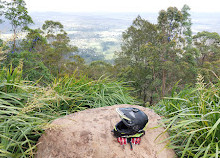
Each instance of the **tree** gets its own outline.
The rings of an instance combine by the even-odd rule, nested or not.
[[[122,35],[123,39],[123,42],[121,47],[122,51],[116,53],[117,57],[115,61],[116,64],[114,68],[118,69],[118,77],[125,81],[135,81],[131,83],[136,90],[137,90],[138,96],[143,99],[144,103],[148,101],[151,103],[155,91],[157,91],[157,87],[152,87],[150,86],[153,81],[157,82],[156,79],[155,69],[157,69],[157,64],[152,64],[154,61],[158,63],[156,59],[157,53],[156,48],[157,50],[157,37],[158,37],[156,25],[152,24],[139,16],[133,21],[132,27],[131,25]]]
[[[88,67],[88,77],[96,80],[100,79],[100,77],[107,76],[109,77],[110,76],[113,74],[113,66],[111,64],[107,63],[104,61],[93,61],[93,63],[92,61]]]
[[[204,32],[199,32],[195,35],[193,37],[194,44],[199,51],[196,57],[197,62],[199,67],[206,78],[207,79],[212,80],[212,79],[209,72],[206,71],[209,70],[214,71],[218,76],[220,73],[220,36],[219,34],[215,32],[211,32],[203,31]],[[214,78],[215,80],[215,77]]]
[[[190,45],[191,32],[191,23],[190,19],[189,8],[185,5],[181,11],[174,7],[170,7],[166,10],[160,10],[158,18],[158,24],[156,25],[152,24],[138,16],[133,22],[133,23],[122,35],[123,39],[120,52],[117,52],[116,66],[115,66],[118,70],[118,76],[123,79],[127,81],[134,81],[133,85],[139,94],[138,95],[143,99],[144,103],[149,102],[151,105],[155,100],[168,94],[172,87],[177,82],[184,77],[184,73],[181,72],[181,68],[184,66],[183,64],[188,62],[187,58],[185,58],[184,53],[186,52],[183,48]],[[194,63],[192,58],[190,58],[189,62]]]
[[[182,57],[180,65],[182,72],[180,75],[181,80],[182,79],[181,83],[184,84],[189,84],[194,83],[196,82],[197,70],[197,64],[195,58],[196,55],[198,51],[197,49],[193,47],[192,40],[192,32],[191,28],[192,24],[189,11],[190,11],[190,7],[188,5],[184,5],[182,9],[181,8],[182,18],[182,34],[184,41],[182,42],[183,44],[182,48],[183,52],[181,55]]]
[[[50,21],[45,21],[45,22],[42,27],[45,36],[50,47],[48,47],[48,49],[43,52],[43,61],[55,76],[57,75],[61,75],[62,72],[65,72],[65,66],[67,62],[69,62],[68,58],[71,56],[71,53],[77,51],[77,47],[74,47],[69,44],[70,40],[67,34],[63,29],[64,28],[62,24],[60,22]]]
[[[198,54],[197,58],[199,65],[199,66],[203,66],[205,61],[210,61],[210,62],[218,60],[220,56],[219,51],[220,45],[220,37],[218,33],[214,32],[210,33],[212,32],[202,31],[204,32],[199,32],[195,35],[193,36],[194,44],[199,50],[199,54]]]
[[[0,41],[0,68],[2,63],[6,58],[6,55],[4,50],[5,44],[4,46],[4,42],[1,38]]]
[[[172,83],[166,83],[172,81],[176,81],[178,77],[178,74],[176,73],[179,68],[178,66],[179,54],[182,54],[182,48],[181,50],[183,39],[181,35],[183,17],[182,13],[175,7],[169,7],[166,11],[162,9],[159,13],[158,20],[158,27],[160,36],[159,40],[160,46],[159,44],[160,50],[160,60],[162,64],[162,96],[164,96],[167,92],[170,87],[167,88],[167,85],[172,85]],[[175,71],[175,75],[173,74]],[[175,68],[176,70],[173,69]]]
[[[8,66],[12,65],[13,67],[17,67],[21,61],[23,64],[23,69],[22,76],[27,80],[32,81],[36,81],[41,80],[38,82],[42,83],[46,83],[44,82],[50,83],[48,82],[52,81],[53,77],[48,69],[41,60],[41,58],[40,54],[29,52],[31,51],[23,51],[18,53],[16,52],[7,54],[7,58],[4,62],[4,66],[8,67]]]
[[[182,28],[183,26],[182,31],[184,36],[186,40],[186,46],[185,46],[186,48],[184,49],[190,49],[192,46],[192,32],[191,28],[192,24],[190,16],[191,16],[189,12],[190,11],[190,7],[188,5],[184,5],[182,9],[181,8],[182,18]]]
[[[44,25],[43,23],[42,29],[44,32],[45,36],[50,44],[51,44],[56,40],[56,36],[59,35],[65,34],[67,33],[63,30],[64,26],[59,22],[54,21],[50,20],[46,20],[48,21],[45,21]]]
[[[1,18],[4,13],[3,11],[4,9],[4,2],[3,2],[0,0],[0,16]],[[0,18],[0,25],[3,21],[2,18],[1,20]]]
[[[73,72],[75,76],[80,76],[82,74],[86,74],[87,70],[86,72],[87,66],[85,65],[85,61],[81,56],[77,55],[72,55],[74,56],[70,56],[68,60],[65,61],[65,63],[62,68],[63,72],[61,75],[64,75],[64,73],[67,74],[73,74]]]
[[[24,28],[24,29],[26,32],[27,33],[25,38],[22,41],[20,45],[22,50],[30,51],[35,52],[41,54],[42,54],[42,52],[46,50],[49,46],[47,42],[47,40],[43,35],[43,31],[39,29],[31,29],[27,27]]]
[[[29,24],[31,24],[33,23],[32,19],[28,14],[27,8],[25,7],[26,3],[22,0],[14,0],[11,2],[7,2],[6,5],[6,11],[4,13],[6,19],[9,20],[12,27],[12,30],[14,34],[13,41],[13,51],[15,51],[16,47],[16,41],[18,30],[23,28]]]

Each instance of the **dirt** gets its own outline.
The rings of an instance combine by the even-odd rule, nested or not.
[[[153,110],[139,106],[122,104],[124,105],[116,105],[112,106],[86,110],[75,113],[56,120],[52,122],[54,128],[46,130],[39,140],[38,148],[36,156],[38,158],[174,158],[175,154],[173,150],[164,148],[167,142],[160,143],[166,138],[167,138],[167,134],[163,135],[157,139],[156,139],[159,134],[165,130],[162,127],[158,128],[152,128],[157,126],[161,118]],[[113,129],[114,125],[120,121],[120,118],[115,110],[118,107],[133,107],[138,108],[143,111],[147,114],[149,118],[149,122],[146,130],[146,134],[142,137],[140,145],[133,145],[133,151],[130,150],[129,144],[122,146],[118,143],[116,138],[112,134],[111,130]]]

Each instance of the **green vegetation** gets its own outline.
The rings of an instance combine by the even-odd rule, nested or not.
[[[134,20],[132,25],[123,33],[121,50],[115,53],[116,57],[114,65],[101,61],[94,61],[98,59],[103,60],[102,54],[92,54],[94,50],[81,51],[77,56],[78,47],[70,45],[70,39],[62,24],[57,21],[46,20],[42,27],[37,29],[32,29],[27,26],[33,22],[27,11],[24,0],[15,0],[11,2],[0,2],[0,17],[0,24],[3,18],[9,20],[14,35],[12,41],[5,41],[0,38],[0,157],[33,157],[35,153],[38,139],[46,128],[52,128],[49,124],[52,120],[65,115],[89,108],[93,108],[118,104],[134,104],[155,106],[156,111],[165,117],[163,125],[170,134],[169,141],[169,146],[173,148],[180,157],[219,157],[220,135],[219,90],[220,58],[220,37],[218,33],[203,31],[193,36],[191,29],[191,20],[189,12],[190,8],[185,4],[180,11],[175,7],[170,7],[166,10],[160,10],[157,20],[157,24],[153,24],[139,16]],[[26,32],[25,37],[21,39],[16,38],[18,31]],[[103,44],[106,52],[113,43],[108,42]],[[91,60],[83,60],[86,55]]]
[[[218,83],[214,84],[210,83],[205,85],[203,77],[200,74],[197,78],[196,88],[187,88],[179,93],[173,92],[172,96],[164,98],[159,104],[160,106],[156,106],[156,111],[167,118],[163,120],[165,125],[166,130],[163,132],[169,131],[170,134],[168,146],[174,149],[179,157],[192,157],[196,158],[201,157],[210,157],[217,158],[220,154],[219,148],[220,142],[219,137],[220,139],[220,81],[218,78]]]
[[[5,2],[5,6],[6,11],[4,13],[5,18],[10,21],[10,22],[14,36],[13,37],[13,51],[15,51],[16,47],[16,43],[17,35],[18,31],[19,31],[29,24],[31,24],[33,23],[32,19],[28,14],[27,8],[24,6],[26,5],[25,1],[21,0],[14,0],[16,1],[9,2]]]
[[[116,65],[117,77],[123,80],[130,80],[134,81],[132,85],[136,90],[136,95],[142,100],[143,104],[148,104],[152,105],[158,102],[162,97],[170,95],[172,87],[179,81],[179,87],[183,88],[186,85],[194,86],[196,77],[199,73],[205,76],[205,80],[215,82],[216,79],[212,77],[209,70],[214,71],[219,77],[220,71],[220,44],[219,46],[220,38],[218,33],[202,32],[198,32],[196,35],[192,36],[191,25],[192,25],[189,12],[190,8],[185,4],[181,10],[179,10],[175,7],[170,7],[166,10],[160,10],[157,20],[157,24],[153,24],[139,16],[134,20],[132,25],[123,33],[121,51],[116,53],[117,57],[115,61]]]
[[[12,66],[8,69],[4,67],[0,72],[0,79],[1,83],[0,90],[0,145],[0,157],[33,157],[35,153],[38,139],[46,128],[51,128],[49,122],[61,116],[89,108],[93,108],[118,104],[134,104],[133,99],[130,97],[128,92],[129,88],[123,87],[123,83],[109,81],[107,78],[94,81],[84,76],[74,76],[76,75],[62,77],[54,80],[52,83],[45,87],[37,86],[33,82],[22,80],[22,69],[21,65],[13,70]]]
[[[49,69],[47,68],[41,60],[39,60],[40,58],[39,54],[35,54],[31,52],[27,51],[22,51],[24,52],[17,53],[13,53],[7,54],[7,57],[5,61],[4,60],[4,65],[9,65],[15,67],[22,63],[23,65],[23,73],[22,71],[23,76],[26,80],[33,81],[41,80],[45,82],[49,82],[52,81],[53,77],[50,73]],[[11,64],[13,65],[10,65]]]

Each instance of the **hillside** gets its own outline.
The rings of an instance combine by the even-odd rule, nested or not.
[[[57,118],[84,110],[121,104],[138,105],[154,109],[162,118],[162,125],[166,130],[159,133],[158,138],[168,131],[170,136],[166,147],[174,149],[178,157],[191,157],[195,158],[202,157],[219,157],[220,135],[220,92],[220,31],[219,13],[190,13],[190,7],[186,5],[180,10],[176,7],[161,8],[158,14],[150,13],[128,13],[61,13],[49,12],[28,14],[27,9],[23,0],[9,1],[6,6],[0,6],[5,9],[3,16],[10,21],[1,24],[0,51],[0,157],[35,157],[39,138],[46,130],[52,127],[50,123]],[[141,126],[133,124],[125,127],[130,127],[140,134],[145,132],[135,127]],[[75,123],[70,125],[78,127]],[[139,144],[139,139],[134,143]],[[122,139],[118,141],[123,144]],[[112,58],[115,51],[115,58]],[[92,157],[92,153],[87,156]]]
[[[93,58],[96,59],[96,55],[99,56],[97,59],[104,59],[102,56],[104,55],[105,59],[113,59],[114,52],[120,50],[121,38],[122,32],[126,30],[132,23],[133,20],[139,15],[140,15],[147,20],[152,23],[156,23],[157,19],[158,13],[84,13],[70,13],[48,12],[34,12],[30,14],[35,24],[30,27],[37,28],[41,27],[43,23],[47,20],[60,21],[64,26],[67,33],[71,40],[70,44],[77,46],[80,50],[77,54],[81,55],[86,54],[92,58],[91,54],[94,54]],[[220,13],[191,13],[192,24],[192,30],[195,35],[197,32],[204,31],[215,32],[220,33]],[[2,30],[2,34],[9,33],[8,27],[8,22],[1,24],[0,29]]]

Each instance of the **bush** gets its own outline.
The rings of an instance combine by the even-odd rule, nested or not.
[[[89,79],[87,76],[81,76],[77,77],[74,73],[71,77],[67,76],[54,80],[53,84],[52,85],[53,89],[61,96],[64,98],[60,103],[60,109],[58,110],[67,110],[71,112],[74,111],[82,110],[86,108],[94,108],[98,107],[109,106],[117,104],[130,104],[134,103],[134,102],[133,98],[129,95],[129,88],[124,86],[125,85],[121,82],[113,81],[107,78],[96,80]]]
[[[8,70],[5,66],[0,72],[0,83],[1,81],[0,90],[0,157],[8,157],[6,158],[15,157],[33,157],[35,151],[36,143],[38,139],[50,121],[60,116],[63,113],[55,113],[52,107],[57,100],[53,97],[54,93],[48,93],[49,89],[32,85],[30,81],[24,81],[22,78],[22,65],[13,69],[12,64]]]
[[[173,148],[176,152],[179,157],[192,157],[196,158],[201,157],[213,157],[217,158],[220,153],[219,149],[220,143],[220,80],[217,84],[208,83],[210,84],[205,84],[201,75],[199,75],[197,81],[196,88],[186,89],[179,93],[173,94],[173,97],[164,99],[160,102],[160,106],[157,106],[156,111],[167,118],[164,121],[166,129],[165,132],[169,131],[170,135],[169,139],[170,141],[169,146]]]
[[[45,82],[49,83],[48,82],[52,81],[53,77],[50,73],[49,69],[47,68],[41,60],[41,58],[39,54],[27,51],[24,51],[20,52],[7,53],[7,58],[4,62],[4,65],[7,67],[11,65],[12,65],[15,67],[17,67],[21,61],[23,64],[23,71],[22,75],[26,80],[33,81],[37,82],[40,78],[40,82],[44,83]]]
[[[25,81],[22,78],[22,66],[13,69],[11,65],[10,69],[5,68],[0,71],[0,82],[1,80],[0,89],[0,157],[20,157],[18,158],[27,157],[34,157],[38,139],[46,128],[53,128],[48,124],[53,120],[64,115],[88,108],[93,108],[103,106],[109,106],[114,104],[133,103],[133,99],[128,94],[128,88],[123,87],[121,83],[110,81],[107,79],[102,79],[95,81],[89,79],[85,76],[81,76],[75,77],[74,75],[68,78],[68,76],[54,80],[52,84],[45,87],[36,86],[35,82]]]

